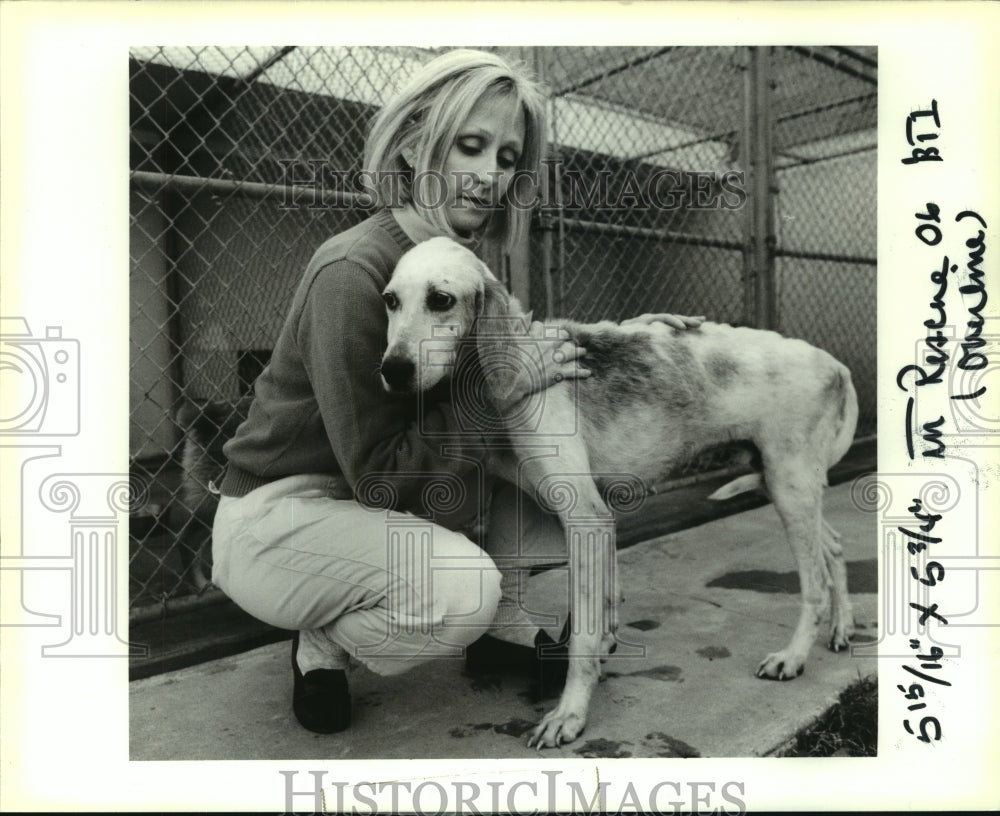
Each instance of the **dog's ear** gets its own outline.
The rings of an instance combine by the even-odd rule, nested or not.
[[[481,381],[485,387],[484,397],[495,406],[508,404],[515,385],[520,362],[516,338],[526,336],[530,322],[526,322],[519,303],[507,291],[501,282],[485,269],[483,290],[477,295],[475,326],[474,330],[476,350],[481,368]]]
[[[489,319],[500,318],[511,318],[512,331],[517,333],[522,329],[526,332],[531,320],[531,313],[525,314],[519,301],[508,292],[506,288],[493,274],[487,265],[479,260],[479,270],[483,283],[483,290],[476,295],[476,316]]]
[[[484,278],[484,288],[478,296],[477,309],[477,318],[484,318],[486,323],[506,323],[504,319],[510,315],[510,305],[511,299],[505,288],[497,279],[491,275]]]

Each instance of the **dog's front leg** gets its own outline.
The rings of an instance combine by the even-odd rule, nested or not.
[[[615,566],[616,553],[614,521],[598,497],[595,515],[586,521],[565,520],[569,554],[571,632],[569,646],[569,664],[566,684],[557,707],[548,713],[534,730],[528,742],[528,746],[553,747],[574,740],[584,729],[591,697],[600,677],[600,660],[612,645],[615,628],[616,599]]]

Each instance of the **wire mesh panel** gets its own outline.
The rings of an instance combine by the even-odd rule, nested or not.
[[[874,390],[876,363],[876,192],[877,63],[872,52],[834,48],[782,48],[774,51],[776,200],[776,328],[786,334],[803,338],[829,351],[850,368],[859,392],[859,433],[867,436],[875,433],[877,409]]]
[[[533,291],[534,302],[544,295],[548,311],[587,320],[618,319],[650,310],[705,315],[716,321],[775,328],[829,350],[852,369],[861,398],[859,431],[867,436],[875,431],[875,149],[877,103],[874,50],[833,48],[647,48],[561,48],[547,50],[540,60],[544,77],[552,85],[553,151],[557,160],[550,211],[543,210],[536,259],[547,279]],[[725,461],[713,457],[689,463],[685,475],[717,467]],[[754,98],[754,82],[761,82],[767,99]],[[769,210],[762,221],[754,216],[761,208]],[[770,288],[769,302],[757,290]]]
[[[723,173],[738,170],[737,156],[743,121],[742,52],[736,48],[555,48],[543,55],[543,75],[553,88],[552,109],[557,217],[541,222],[557,243],[551,311],[581,319],[619,319],[650,310],[711,314],[716,320],[741,321],[742,190],[736,175],[723,187]]]
[[[491,48],[525,63],[548,88],[551,130],[541,196],[528,241],[522,297],[537,314],[585,320],[617,319],[652,311],[707,315],[716,321],[760,325],[763,319],[753,289],[773,286],[773,327],[828,349],[852,368],[862,405],[859,433],[872,434],[875,426],[875,49],[700,47],[571,47]],[[221,445],[239,422],[255,377],[265,365],[300,276],[311,254],[325,239],[365,218],[367,202],[349,180],[360,165],[367,123],[398,84],[441,49],[405,47],[138,47],[130,53],[131,173],[131,281],[130,448],[134,470],[151,484],[150,516],[132,519],[131,606],[141,616],[169,599],[192,597],[206,584],[198,553],[205,550],[214,505],[208,487],[222,469]],[[718,466],[720,461],[693,462],[687,474]],[[500,257],[488,259],[502,278],[508,270]],[[754,86],[766,94],[765,118]]]
[[[396,84],[428,56],[416,48],[137,48],[130,53],[131,159],[131,453],[135,467],[153,484],[153,517],[133,519],[132,607],[147,605],[203,586],[198,560],[212,515],[201,505],[208,483],[221,470],[221,444],[239,418],[235,407],[267,361],[296,284],[311,254],[325,239],[365,218],[364,202],[341,181],[360,166],[367,122]],[[205,451],[197,469],[198,489],[185,490],[180,467],[184,439],[195,436]],[[204,408],[219,403],[222,413]]]

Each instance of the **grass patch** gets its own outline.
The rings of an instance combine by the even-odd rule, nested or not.
[[[837,703],[810,726],[799,733],[782,756],[793,757],[821,757],[832,756],[873,757],[877,755],[878,697],[877,678],[872,676],[859,679],[841,693]]]

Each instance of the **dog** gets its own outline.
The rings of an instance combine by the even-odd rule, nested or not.
[[[822,493],[828,469],[841,459],[852,443],[857,420],[857,399],[849,370],[825,351],[774,332],[709,323],[681,332],[661,323],[587,324],[561,321],[546,325],[546,332],[560,332],[587,350],[582,362],[592,373],[586,379],[569,379],[535,391],[511,407],[509,399],[516,371],[537,369],[538,340],[529,331],[530,317],[472,251],[445,237],[419,243],[401,258],[383,295],[388,315],[387,348],[379,369],[386,392],[420,394],[460,378],[479,384],[484,399],[499,414],[500,440],[487,460],[490,474],[513,482],[558,515],[566,533],[570,581],[569,671],[559,703],[532,730],[528,746],[555,747],[575,739],[584,729],[590,698],[600,676],[600,661],[617,643],[614,520],[600,489],[617,475],[629,474],[642,485],[652,485],[699,452],[722,443],[748,443],[759,456],[760,472],[739,476],[710,497],[720,499],[760,488],[773,500],[797,563],[802,590],[800,619],[788,645],[761,660],[757,676],[788,681],[801,673],[824,616],[830,612],[829,646],[834,652],[846,648],[855,629],[840,538],[822,517]],[[468,399],[470,390],[465,384],[453,392]],[[471,414],[487,415],[479,405]]]
[[[218,503],[218,484],[227,462],[221,448],[231,438],[248,413],[251,397],[233,401],[185,401],[175,412],[175,423],[183,435],[180,484],[168,513],[168,525],[176,543],[181,562],[182,578],[190,582],[200,594],[211,586],[209,554],[212,528]]]

